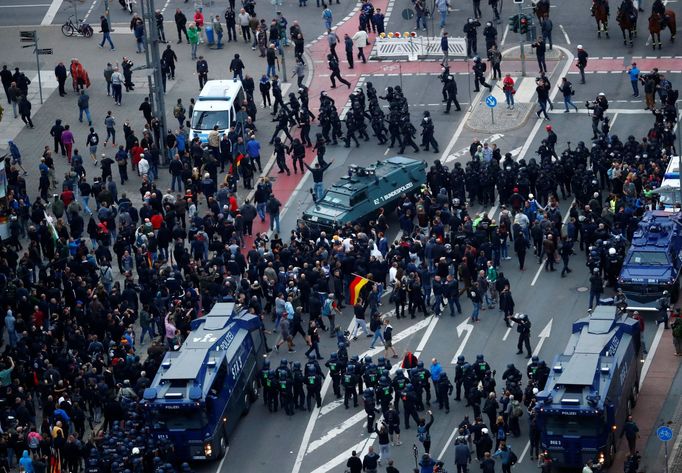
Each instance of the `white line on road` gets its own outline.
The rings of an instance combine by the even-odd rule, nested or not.
[[[610,109],[605,112],[612,114],[633,114],[637,115],[640,114],[644,114],[651,115],[652,111],[641,109]],[[578,112],[572,112],[570,113],[587,114],[591,113],[591,111],[586,109],[579,109]],[[547,113],[552,114],[557,114],[564,113],[564,111],[558,109],[558,107],[554,110]],[[539,120],[538,123],[542,123]]]
[[[515,322],[511,321],[510,322],[511,327],[508,327],[502,339],[504,341],[506,341],[512,329],[515,324]]]
[[[531,283],[531,286],[534,286],[538,279],[542,271],[544,266],[544,262],[542,260],[538,269]]]
[[[228,456],[228,453],[230,448],[229,444],[226,448],[226,449],[225,453],[218,466],[216,470],[216,473],[220,473],[222,470],[223,465]]]
[[[538,356],[545,342],[551,335],[551,331],[553,320],[552,318],[538,336],[539,340],[532,354],[534,356]],[[530,365],[531,361],[529,358],[528,365]]]
[[[21,4],[17,5],[0,5],[0,9],[5,8],[31,8],[48,7],[52,5],[50,4]]]
[[[451,433],[441,451],[438,457],[435,457],[442,460],[448,448],[451,444],[455,435],[459,432],[459,428],[453,428]]]
[[[336,400],[324,405],[320,410],[320,416],[323,416],[343,404],[344,401],[342,399],[338,399]]]
[[[567,33],[565,30],[563,25],[559,25],[562,32],[568,45],[571,45],[571,42]]]
[[[88,10],[85,16],[83,18],[84,23],[86,21],[93,10],[97,3],[97,0],[94,0],[92,4]]]
[[[64,0],[53,0],[41,22],[41,26],[48,26],[51,24],[59,10]]]
[[[524,460],[523,459],[528,451],[530,446],[530,441],[528,441],[520,457],[519,458],[518,463],[520,463]]]
[[[337,466],[341,464],[346,461],[351,455],[353,451],[357,451],[362,449],[364,444],[365,444],[366,440],[362,440],[362,441],[347,450],[342,452],[338,455],[328,462],[317,468],[310,473],[327,473]]]
[[[366,414],[364,410],[362,410],[330,430],[323,436],[309,444],[306,455],[311,453],[323,445],[327,443],[357,423],[360,422],[366,418]]]
[[[658,324],[657,330],[648,353],[641,371],[640,380],[640,391],[652,362],[654,357],[663,334],[665,328],[664,324]]]
[[[463,332],[467,333],[461,341],[459,346],[452,360],[451,359],[451,364],[456,364],[458,357],[462,354],[467,343],[474,329],[474,325],[469,323],[469,319],[468,317],[456,327],[456,331],[458,339],[461,338]]]
[[[507,35],[509,31],[509,25],[507,24],[504,31],[502,39],[500,44],[502,47],[505,43],[507,36]]]
[[[432,334],[439,319],[432,315],[432,316],[424,320],[429,320],[429,324],[425,333],[415,351],[422,352],[425,347],[431,335]]]
[[[538,120],[533,127],[528,137],[525,142],[523,147],[518,157],[521,158],[525,156],[532,143],[534,138],[537,134],[542,124],[543,120]],[[571,67],[573,63],[574,56],[571,51],[563,47],[557,46],[557,48],[565,53],[567,57],[566,63],[560,77],[566,76],[567,72]],[[559,88],[554,88],[551,93],[551,101],[553,102],[559,91]]]

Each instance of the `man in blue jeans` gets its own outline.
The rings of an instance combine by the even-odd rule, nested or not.
[[[280,201],[273,195],[269,195],[271,196],[267,202],[266,209],[268,214],[270,218],[270,230],[279,233],[280,231],[280,223],[279,219],[280,215],[280,209],[282,205]]]
[[[323,181],[323,174],[335,160],[331,160],[330,162],[321,167],[318,161],[313,169],[308,164],[304,163],[306,167],[311,173],[313,177],[314,186],[313,187],[315,199],[315,203],[321,200],[323,196],[324,192]]]

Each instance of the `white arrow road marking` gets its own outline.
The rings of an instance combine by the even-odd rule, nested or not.
[[[320,410],[320,416],[321,416],[325,415],[343,404],[343,399],[339,399],[324,405]]]
[[[553,317],[540,333],[538,336],[539,340],[538,343],[533,352],[533,356],[538,356],[545,341],[550,337],[553,320]],[[532,363],[529,359],[528,364]]]
[[[458,358],[463,352],[466,344],[474,329],[474,325],[470,324],[468,318],[467,318],[456,327],[457,333],[458,338],[461,338],[462,334],[466,331],[466,334],[463,339],[460,343],[460,345],[451,362],[451,364],[456,364]]]
[[[346,420],[333,429],[329,430],[326,434],[315,441],[311,442],[307,450],[306,455],[311,453],[323,445],[327,443],[354,425],[364,420],[367,415],[364,410],[362,410]]]

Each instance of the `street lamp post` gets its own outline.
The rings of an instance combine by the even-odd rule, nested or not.
[[[521,69],[521,74],[524,78],[526,76],[525,59],[524,43],[524,39],[523,34],[519,34],[520,42],[520,47]],[[520,23],[523,13],[523,2],[518,3],[519,17],[519,21]]]
[[[164,91],[160,65],[159,40],[158,28],[156,24],[154,0],[141,0],[142,17],[147,24],[145,28],[146,54],[146,64],[148,71],[149,96],[152,105],[153,115],[159,120],[160,134],[160,139],[158,145],[160,153],[165,156],[166,119]],[[161,159],[160,162],[164,163],[166,159]]]

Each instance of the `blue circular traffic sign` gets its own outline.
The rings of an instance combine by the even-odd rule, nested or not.
[[[497,105],[497,100],[494,96],[490,95],[486,97],[485,102],[488,107],[493,108]]]
[[[673,433],[672,429],[667,426],[661,426],[657,429],[656,433],[659,440],[666,442],[671,440],[673,436]]]

